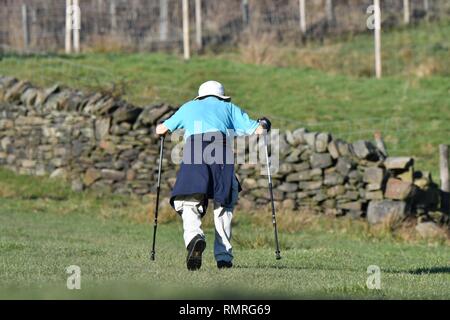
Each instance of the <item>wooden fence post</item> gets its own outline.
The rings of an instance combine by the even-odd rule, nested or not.
[[[447,214],[450,214],[450,188],[449,165],[449,145],[439,145],[440,161],[440,169],[441,191],[442,189],[441,196],[441,211]]]
[[[428,0],[424,0],[423,2],[424,12],[425,10],[425,15],[427,22],[429,19],[429,15],[430,17],[429,13],[430,9],[429,5],[429,1]]]
[[[202,36],[202,11],[201,0],[195,0],[195,7],[196,27],[196,42],[198,50],[201,50],[203,45]]]
[[[111,29],[112,33],[114,34],[117,29],[117,13],[116,4],[116,0],[111,0],[110,4],[109,13],[110,13]]]
[[[374,19],[375,17],[374,24],[375,24],[374,28],[375,52],[375,64],[376,78],[381,78],[382,74],[381,50],[381,13],[380,0],[374,0]]]
[[[160,29],[159,27],[160,35],[160,41],[167,41],[168,39],[168,0],[160,0]]]
[[[439,147],[440,159],[440,171],[441,185],[441,189],[445,192],[450,192],[449,168],[449,147],[450,146],[441,144]]]
[[[23,37],[24,51],[27,52],[28,52],[29,48],[29,30],[28,21],[27,10],[27,6],[26,4],[22,4],[22,21]]]
[[[71,15],[72,7],[72,0],[66,0],[66,14],[65,35],[65,52],[66,54],[70,54],[72,50],[72,13]]]
[[[304,34],[306,33],[306,13],[305,0],[299,0],[299,11],[300,29],[303,35]]]
[[[73,18],[73,45],[75,53],[79,53],[80,51],[80,34],[81,18],[81,14],[79,4],[79,0],[73,0],[72,14]]]
[[[189,61],[190,57],[190,51],[189,30],[189,9],[188,0],[182,0],[182,4],[183,22],[183,45],[184,59]]]
[[[333,0],[326,0],[326,7],[325,5],[327,21],[329,26],[334,26],[336,21],[335,15],[334,8]]]
[[[248,0],[242,0],[242,7],[243,21],[244,25],[248,25],[249,23],[249,7]]]
[[[410,0],[403,0],[403,4],[404,22],[405,24],[409,24],[410,20]]]

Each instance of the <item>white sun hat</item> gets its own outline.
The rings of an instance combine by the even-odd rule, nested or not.
[[[200,99],[204,97],[210,96],[214,96],[224,100],[229,100],[232,98],[228,96],[225,96],[224,91],[224,86],[220,83],[216,81],[207,81],[200,85],[198,92],[198,96],[194,100]]]

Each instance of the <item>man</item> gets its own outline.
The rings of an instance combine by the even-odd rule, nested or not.
[[[272,123],[266,118],[253,120],[237,106],[230,102],[232,98],[225,96],[223,85],[215,81],[207,81],[200,86],[197,97],[193,100],[186,103],[171,117],[157,126],[156,131],[157,135],[165,135],[168,131],[173,132],[177,129],[185,129],[184,137],[186,142],[184,147],[183,158],[171,196],[170,202],[175,211],[182,215],[185,245],[188,251],[186,261],[188,270],[196,270],[201,267],[202,255],[206,245],[204,233],[201,228],[201,219],[206,212],[209,198],[214,201],[214,216],[215,232],[214,255],[219,269],[232,267],[231,224],[234,209],[241,187],[234,173],[234,158],[229,141],[230,129],[237,135],[263,134],[265,130],[269,131]]]

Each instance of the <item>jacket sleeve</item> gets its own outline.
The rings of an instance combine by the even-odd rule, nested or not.
[[[253,134],[258,127],[259,125],[258,121],[250,119],[250,118],[247,113],[242,110],[237,106],[233,104],[231,104],[232,112],[232,119],[233,125],[237,135],[249,135]]]
[[[163,122],[163,124],[171,131],[169,132],[174,132],[175,130],[184,128],[183,122],[183,118],[182,114],[183,112],[183,108],[181,107],[168,119]]]

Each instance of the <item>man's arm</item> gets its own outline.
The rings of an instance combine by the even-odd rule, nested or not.
[[[156,134],[160,136],[161,136],[165,135],[168,131],[173,132],[179,128],[183,128],[183,106],[182,106],[168,119],[167,119],[162,123],[158,124],[156,128]]]
[[[251,135],[262,130],[258,128],[261,126],[257,121],[250,118],[246,112],[245,112],[237,106],[231,103],[231,111],[233,127],[237,135]]]
[[[269,132],[271,128],[271,124],[270,120],[264,117],[257,120],[252,120],[248,115],[248,114],[241,109],[237,105],[232,104],[232,115],[234,128],[238,135],[241,134],[249,135],[253,134],[262,135],[265,131]]]

